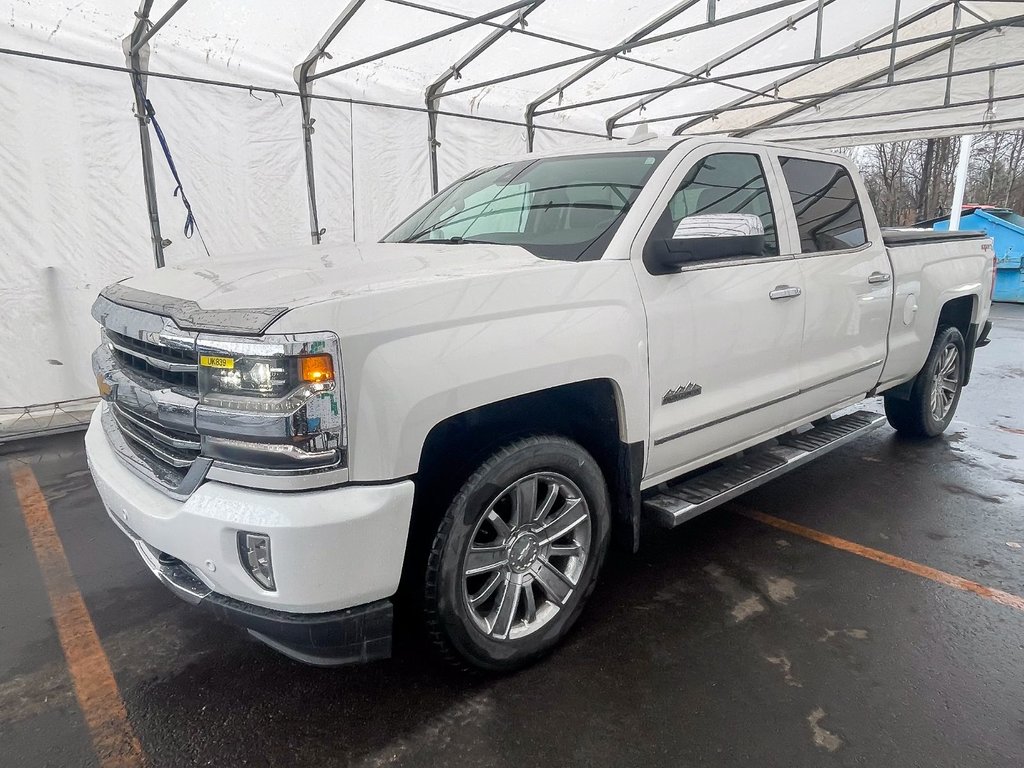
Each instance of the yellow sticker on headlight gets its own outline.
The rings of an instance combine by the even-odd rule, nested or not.
[[[200,364],[202,367],[206,367],[222,369],[234,369],[234,359],[229,357],[209,356],[204,355],[200,357]]]

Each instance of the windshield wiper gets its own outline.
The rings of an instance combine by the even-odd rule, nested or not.
[[[402,242],[411,243],[446,244],[482,244],[497,245],[501,243],[477,239],[465,238],[458,236],[442,239],[410,239]]]

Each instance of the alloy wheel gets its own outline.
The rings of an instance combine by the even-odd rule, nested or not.
[[[930,404],[932,417],[939,422],[943,422],[953,405],[959,387],[960,379],[959,350],[955,344],[950,343],[943,350],[933,378]]]
[[[538,472],[524,476],[501,491],[490,503],[474,529],[462,565],[463,598],[471,618],[481,632],[496,640],[516,639],[536,632],[556,616],[577,589],[589,553],[592,524],[590,508],[577,485],[564,475],[552,472]]]

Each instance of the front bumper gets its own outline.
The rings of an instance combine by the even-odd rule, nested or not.
[[[308,664],[327,666],[366,662],[391,656],[393,604],[386,599],[338,611],[312,614],[291,613],[263,608],[213,592],[188,566],[178,559],[154,549],[114,517],[117,526],[133,541],[146,565],[162,583],[183,600],[206,610],[225,621],[245,628],[253,636],[286,656]]]
[[[133,473],[115,454],[100,424],[101,403],[86,434],[87,454],[94,481],[110,516],[133,541],[150,570],[177,595],[246,628],[266,643],[296,658],[313,663],[339,663],[386,656],[390,647],[391,604],[387,599],[398,590],[412,509],[413,483],[407,480],[385,485],[339,487],[306,492],[286,493],[249,489],[208,480],[184,501],[174,500]],[[264,534],[271,537],[275,590],[262,589],[243,566],[238,549],[238,534],[242,531]]]

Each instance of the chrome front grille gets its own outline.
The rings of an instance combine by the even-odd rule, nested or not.
[[[200,457],[201,441],[195,425],[195,416],[198,405],[196,334],[183,331],[167,318],[160,315],[106,302],[101,297],[93,313],[103,325],[102,344],[93,356],[94,370],[107,403],[103,417],[103,423],[113,446],[126,464],[140,475],[175,496],[186,496],[205,474],[209,461]]]
[[[113,402],[110,407],[115,421],[122,434],[134,447],[148,452],[156,459],[178,470],[187,470],[199,455],[201,447],[199,436],[166,428]]]
[[[170,346],[134,338],[110,329],[105,329],[105,335],[115,357],[123,366],[149,375],[170,385],[187,391],[191,394],[198,392],[196,356],[194,342],[189,350],[183,346]]]

